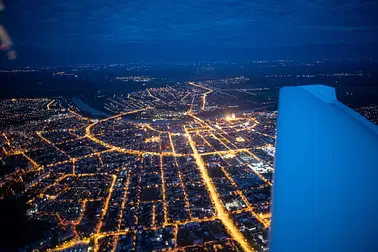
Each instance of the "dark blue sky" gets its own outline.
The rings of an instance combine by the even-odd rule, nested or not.
[[[279,59],[298,59],[331,57],[368,57],[376,51],[378,39],[378,1],[322,0],[163,0],[42,0],[35,1],[22,0],[6,0],[7,8],[5,15],[5,22],[11,33],[20,52],[20,62],[35,63],[96,63],[146,61],[234,60]]]

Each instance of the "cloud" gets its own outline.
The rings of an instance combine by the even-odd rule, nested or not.
[[[348,26],[336,25],[333,25],[329,26],[301,26],[302,29],[309,30],[325,31],[338,32],[351,32],[364,31],[368,31],[374,29],[374,27],[370,26]]]
[[[374,1],[332,0],[259,0],[255,1],[243,0],[114,0],[105,1],[101,0],[72,0],[58,1],[40,0],[38,5],[35,1],[19,0],[10,5],[7,14],[9,22],[17,37],[21,41],[33,41],[37,44],[54,44],[58,47],[62,42],[81,45],[90,44],[122,44],[130,42],[178,41],[196,43],[206,42],[211,44],[246,45],[254,47],[282,45],[286,43],[295,44],[300,39],[302,43],[310,43],[315,40],[324,43],[341,40],[340,38],[328,36],[329,32],[346,33],[377,31],[377,21],[378,4]],[[364,39],[373,40],[377,36],[372,33]],[[342,36],[343,41],[349,39]]]

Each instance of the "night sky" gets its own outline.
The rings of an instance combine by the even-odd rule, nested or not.
[[[248,60],[279,59],[346,58],[351,57],[363,58],[376,57],[378,40],[378,1],[326,0],[311,1],[307,0],[151,0],[40,0],[36,1],[22,0],[5,0],[7,8],[4,21],[16,44],[20,54],[19,62],[31,64],[56,63],[100,63],[144,61]]]

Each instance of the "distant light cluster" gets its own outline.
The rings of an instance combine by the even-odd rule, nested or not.
[[[142,76],[126,76],[122,77],[117,77],[114,79],[126,82],[128,81],[141,82],[148,82],[154,79],[154,78]]]

